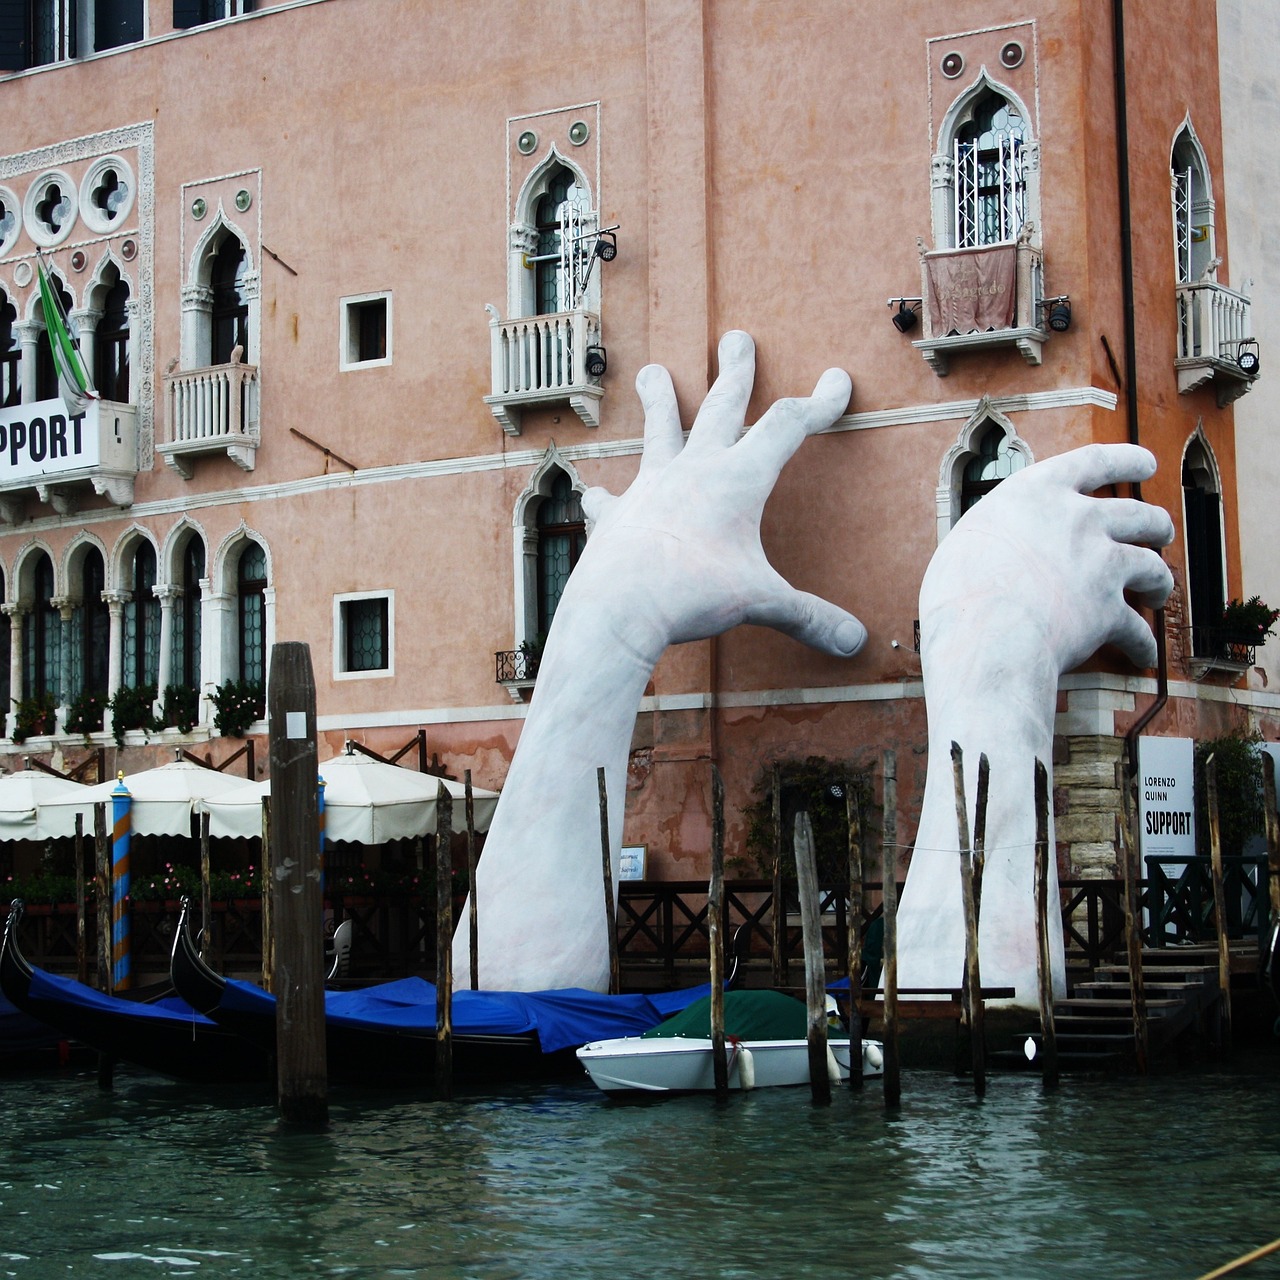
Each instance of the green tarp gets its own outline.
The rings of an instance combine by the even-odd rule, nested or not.
[[[794,998],[774,991],[732,990],[724,994],[725,1035],[747,1040],[807,1039],[808,1030],[806,1004]],[[684,1010],[643,1034],[645,1038],[685,1037],[706,1039],[710,1037],[710,995],[693,1002]]]

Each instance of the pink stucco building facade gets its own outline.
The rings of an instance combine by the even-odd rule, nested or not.
[[[730,854],[744,852],[745,810],[772,761],[814,756],[864,769],[895,749],[907,832],[919,805],[926,733],[913,631],[918,584],[933,550],[964,507],[1009,469],[1091,441],[1141,440],[1162,464],[1142,495],[1175,515],[1175,595],[1164,617],[1168,697],[1145,731],[1208,738],[1237,725],[1280,736],[1278,695],[1244,680],[1253,659],[1214,635],[1225,600],[1252,592],[1241,578],[1233,401],[1251,389],[1249,264],[1233,257],[1224,187],[1214,4],[1125,3],[1122,131],[1111,7],[1073,0],[845,4],[684,0],[529,5],[418,0],[115,0],[95,6],[31,0],[0,7],[0,102],[8,126],[0,162],[0,288],[8,337],[0,476],[0,569],[9,628],[7,765],[30,753],[65,766],[103,745],[113,772],[187,745],[221,759],[239,744],[212,731],[215,692],[232,680],[260,680],[273,641],[306,640],[315,666],[322,759],[349,737],[392,751],[422,727],[444,766],[501,787],[532,688],[530,663],[585,530],[577,497],[589,485],[625,488],[638,464],[643,419],[631,383],[648,361],[671,369],[687,424],[710,383],[718,335],[745,328],[760,353],[752,416],[841,365],[855,384],[849,411],[789,464],[765,512],[765,549],[787,578],[854,611],[871,633],[862,655],[842,662],[751,627],[668,653],[647,692],[633,742],[624,843],[646,845],[651,877],[705,874],[713,761],[726,777]],[[1060,689],[1057,838],[1064,871],[1106,870],[1124,735],[1161,694],[1157,678],[1105,653]],[[104,397],[83,421],[79,451],[52,448],[57,393],[43,352],[35,267],[42,257],[60,290]],[[195,725],[150,731],[68,730],[85,692],[193,689]],[[995,290],[1008,310],[967,330],[942,303]],[[32,699],[59,707],[52,734]]]

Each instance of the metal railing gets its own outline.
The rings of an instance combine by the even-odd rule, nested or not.
[[[1250,322],[1250,299],[1245,295],[1213,282],[1183,283],[1176,286],[1179,322],[1178,359],[1217,359],[1228,361],[1236,361],[1241,342],[1251,337]]]
[[[498,683],[532,681],[536,679],[540,661],[540,655],[518,649],[495,652],[496,679]]]
[[[583,363],[588,347],[599,344],[601,330],[599,315],[583,310],[518,318],[503,321],[494,316],[491,321],[492,395],[499,396],[538,393],[553,393],[587,385],[590,381]]]
[[[1159,947],[1174,942],[1206,943],[1217,939],[1211,864],[1207,856],[1187,858],[1146,856],[1147,873],[1147,891],[1143,899],[1148,917],[1146,931],[1149,945]],[[1223,856],[1223,888],[1229,938],[1256,938],[1260,951],[1265,944],[1269,922],[1269,876],[1266,856]]]
[[[1197,658],[1222,661],[1245,668],[1254,665],[1256,658],[1256,644],[1237,639],[1238,633],[1219,626],[1196,626],[1191,628],[1192,655]]]

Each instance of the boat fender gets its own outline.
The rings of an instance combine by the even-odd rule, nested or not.
[[[834,1083],[841,1083],[843,1078],[839,1064],[829,1043],[827,1046],[827,1071],[829,1080]]]
[[[863,1060],[865,1065],[869,1066],[874,1070],[880,1070],[883,1066],[884,1058],[880,1046],[872,1042],[865,1042],[863,1046]]]
[[[755,1086],[754,1057],[748,1048],[743,1044],[738,1050],[739,1074],[739,1086],[744,1091],[752,1090]]]

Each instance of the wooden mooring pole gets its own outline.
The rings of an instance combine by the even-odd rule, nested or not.
[[[1263,774],[1265,831],[1268,860],[1269,884],[1270,923],[1273,931],[1280,926],[1280,815],[1277,811],[1277,801],[1276,758],[1269,752],[1264,752],[1262,758]]]
[[[95,883],[97,907],[97,968],[99,989],[108,994],[112,993],[110,867],[105,801],[94,804]]]
[[[88,972],[87,936],[85,908],[85,865],[84,860],[85,850],[83,813],[76,812],[75,819],[74,849],[76,908],[76,934],[77,980],[83,984],[87,984]]]
[[[1124,922],[1127,962],[1130,976],[1130,996],[1134,1035],[1135,1068],[1140,1075],[1148,1074],[1149,1043],[1142,950],[1140,909],[1138,885],[1138,863],[1132,826],[1132,780],[1123,769],[1121,795],[1122,811],[1118,818],[1119,853],[1124,885]]]
[[[972,1078],[976,1096],[983,1097],[986,1089],[984,1031],[984,1012],[981,994],[977,911],[974,888],[974,857],[971,845],[965,788],[963,753],[959,743],[952,741],[951,751],[961,874],[962,910],[965,933],[965,969],[962,1008],[962,1017],[969,1034]]]
[[[849,906],[848,911],[848,971],[850,987],[849,1038],[850,1069],[849,1084],[852,1090],[861,1090],[863,1086],[862,1059],[862,1021],[860,1007],[862,991],[862,925],[864,905],[860,807],[851,776],[846,778],[845,789],[848,847]]]
[[[453,924],[452,899],[452,799],[442,781],[438,785],[436,835],[436,881],[437,893],[436,916],[436,1008],[437,1012],[436,1029],[435,1083],[437,1097],[449,1099],[453,1094],[452,1049],[452,946]]]
[[[210,815],[207,811],[202,811],[200,818],[201,921],[200,950],[201,958],[208,962],[211,951],[212,909],[211,890]]]
[[[270,993],[274,988],[274,946],[275,932],[273,920],[270,872],[272,865],[271,798],[269,794],[262,797],[260,818],[262,875],[264,883],[261,899],[260,924],[261,950],[261,986]]]
[[[825,966],[822,937],[820,895],[812,826],[808,813],[802,810],[796,814],[794,825],[794,846],[804,954],[808,1058],[812,1098],[815,1104],[823,1105],[831,1102],[825,991]]]
[[[712,820],[711,867],[708,894],[707,916],[710,963],[710,1032],[714,1089],[718,1102],[728,1098],[728,1068],[725,1047],[724,1010],[724,949],[722,933],[723,911],[724,850],[723,783],[718,768],[712,764]]]
[[[884,1039],[883,1088],[885,1108],[897,1108],[901,1101],[900,1067],[898,1036],[896,926],[897,902],[896,870],[897,842],[896,754],[888,749],[883,756],[883,823],[882,880],[884,935],[883,975],[884,995],[883,1005]]]
[[[787,986],[787,928],[782,855],[783,851],[781,804],[781,769],[774,763],[771,774],[771,806],[773,829],[772,899],[773,931],[771,959],[772,963],[772,982],[776,988]]]
[[[1038,757],[1035,762],[1035,886],[1038,990],[1042,1037],[1041,1062],[1044,1088],[1056,1088],[1059,1082],[1058,1060],[1053,1005],[1053,984],[1050,946],[1048,885],[1049,881],[1049,797],[1047,768]]]
[[[602,874],[609,963],[609,992],[617,995],[620,991],[620,965],[617,940],[616,907],[613,884],[611,842],[609,828],[608,800],[605,767],[597,768],[597,778],[600,816],[600,832],[602,856]]]
[[[277,1081],[278,1105],[282,1120],[290,1124],[323,1125],[328,1119],[321,880],[317,783],[318,771],[314,680],[309,646],[301,642],[285,642],[272,645],[268,686],[268,719],[272,815],[274,819],[263,904],[270,895],[273,988],[276,999]]]
[[[465,816],[467,831],[468,909],[469,963],[470,989],[477,990],[479,985],[478,972],[478,907],[476,891],[477,857],[474,815],[474,800],[471,769],[464,770]]]
[[[1230,955],[1222,854],[1215,756],[1210,754],[1205,761],[1205,772],[1210,838],[1212,888],[1217,931],[1218,975],[1222,1001],[1221,1028],[1221,1048],[1228,1053],[1232,1046],[1232,1012]]]

